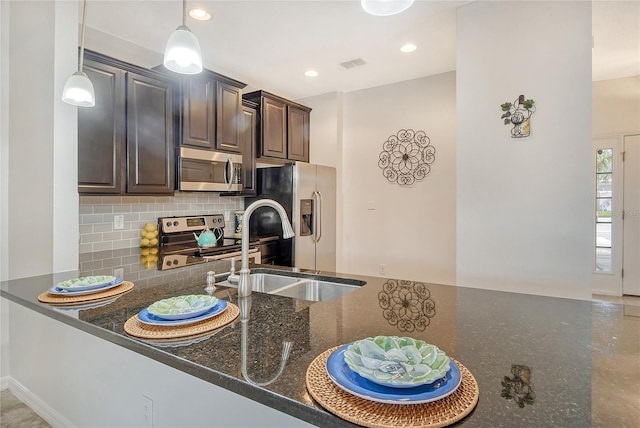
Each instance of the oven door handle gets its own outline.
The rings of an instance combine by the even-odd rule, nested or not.
[[[224,260],[243,255],[241,251],[234,251],[236,252],[225,253],[216,255],[208,256],[202,256],[202,258],[206,261],[211,261]],[[248,254],[250,254],[258,252],[260,250],[257,248],[250,248],[248,252]]]

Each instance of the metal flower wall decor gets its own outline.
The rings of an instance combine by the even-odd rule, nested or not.
[[[383,312],[383,317],[387,320],[389,324],[395,326],[402,332],[424,331],[429,324],[431,319],[436,315],[435,303],[431,296],[431,292],[424,283],[411,281],[390,279],[383,284],[382,290],[378,295],[379,305]]]
[[[507,102],[501,105],[501,109],[504,113],[500,116],[506,126],[512,124],[511,134],[512,138],[520,138],[529,137],[531,128],[530,119],[536,109],[534,99],[525,99],[525,95],[520,95],[513,103]]]
[[[430,143],[430,139],[423,130],[415,132],[411,129],[400,129],[396,135],[391,135],[383,144],[383,150],[380,154],[379,159],[378,166],[383,169],[383,175],[389,182],[396,182],[402,186],[411,186],[417,181],[423,180],[429,173],[431,169],[431,165],[435,160],[435,147]]]

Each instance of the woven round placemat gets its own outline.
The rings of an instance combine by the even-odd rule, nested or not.
[[[76,296],[70,295],[63,295],[51,294],[47,291],[42,293],[37,297],[40,302],[56,305],[64,305],[83,304],[105,300],[121,295],[130,291],[135,285],[129,281],[123,281],[119,286],[106,290],[94,293]]]
[[[212,318],[195,323],[179,326],[168,326],[150,325],[140,322],[137,314],[131,317],[125,322],[124,327],[125,332],[133,336],[143,339],[173,339],[199,335],[216,330],[232,322],[239,316],[240,310],[234,303],[227,303],[227,308],[220,314]]]
[[[307,370],[306,377],[306,386],[310,394],[323,408],[341,418],[353,423],[368,427],[426,427],[433,428],[442,427],[455,423],[469,414],[477,404],[479,393],[477,381],[467,368],[455,361],[460,370],[462,379],[459,387],[450,395],[439,400],[421,404],[389,404],[370,401],[345,392],[333,383],[326,371],[326,364],[329,357],[337,347],[324,352],[314,359]]]

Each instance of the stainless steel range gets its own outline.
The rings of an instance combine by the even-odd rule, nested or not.
[[[233,238],[224,238],[224,216],[220,214],[211,214],[209,215],[164,217],[158,218],[159,242],[160,243],[158,265],[158,270],[168,270],[203,263],[220,260],[240,259],[241,253],[241,240]],[[211,230],[219,238],[214,245],[205,248],[198,245],[197,235],[207,229]],[[250,242],[249,256],[254,263],[260,263],[259,241]]]

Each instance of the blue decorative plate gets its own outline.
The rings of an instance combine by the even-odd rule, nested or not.
[[[113,288],[122,284],[122,279],[117,278],[111,282],[89,289],[82,289],[78,290],[67,288],[62,288],[56,285],[49,289],[48,293],[55,295],[64,296],[76,296],[83,295],[92,294],[104,291]]]
[[[195,317],[177,320],[167,320],[149,313],[148,309],[146,308],[140,311],[138,315],[138,320],[144,324],[166,326],[175,326],[186,325],[199,322],[213,317],[223,312],[227,306],[227,302],[223,300],[219,300],[214,306],[204,313]]]
[[[67,290],[80,291],[99,289],[118,280],[115,276],[105,275],[99,275],[97,276],[93,276],[81,277],[59,282],[55,287],[62,290],[65,289]]]
[[[459,369],[452,359],[451,368],[443,378],[432,383],[412,388],[396,388],[383,386],[367,380],[350,369],[344,359],[344,352],[350,344],[339,347],[329,356],[326,367],[330,379],[340,388],[347,392],[367,400],[391,404],[418,404],[432,402],[443,398],[453,393],[461,383],[461,374]]]

